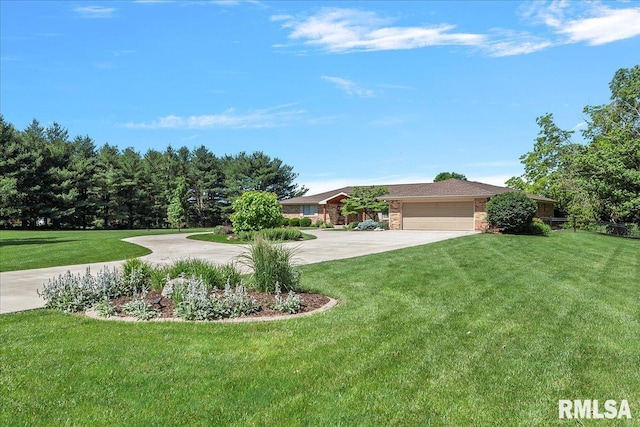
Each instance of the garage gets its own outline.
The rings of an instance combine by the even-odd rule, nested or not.
[[[415,203],[402,203],[403,230],[455,230],[457,231],[474,230],[474,201],[466,201],[446,202]]]

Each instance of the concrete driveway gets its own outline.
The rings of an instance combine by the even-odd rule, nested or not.
[[[476,232],[442,231],[418,231],[350,232],[323,230],[305,230],[305,233],[317,235],[318,239],[287,244],[296,247],[296,259],[299,264],[308,264],[325,261],[348,258],[420,245],[472,234]],[[37,291],[49,279],[70,271],[74,273],[82,273],[88,268],[95,272],[106,266],[110,268],[121,265],[123,261],[56,267],[0,273],[0,313],[7,313],[43,307],[45,302],[37,295]],[[180,258],[194,258],[205,259],[218,264],[224,264],[236,260],[238,256],[246,250],[246,245],[221,244],[185,239],[189,234],[171,234],[167,235],[139,236],[123,240],[149,248],[153,253],[141,258],[148,262],[158,264],[168,264]]]

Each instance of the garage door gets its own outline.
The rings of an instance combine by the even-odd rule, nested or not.
[[[410,230],[474,230],[473,207],[473,202],[467,201],[465,202],[443,202],[421,203],[404,203],[402,207],[403,217],[403,229]]]

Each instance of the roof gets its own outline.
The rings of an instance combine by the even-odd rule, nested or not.
[[[396,200],[419,199],[449,197],[489,197],[508,192],[518,191],[510,188],[492,185],[479,182],[454,179],[454,178],[438,182],[428,183],[396,184],[384,185],[389,191],[389,193],[378,198],[384,200]],[[349,186],[313,195],[298,197],[280,201],[283,204],[289,205],[312,204],[324,204],[329,200],[337,196],[351,193],[355,187]],[[553,202],[554,200],[538,195],[528,194],[529,197],[535,200]]]

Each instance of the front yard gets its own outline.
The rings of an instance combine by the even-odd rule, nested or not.
[[[558,423],[558,399],[627,399],[636,422],[640,413],[640,242],[586,233],[559,232],[547,237],[476,235],[377,255],[303,266],[302,287],[337,298],[341,304],[326,313],[293,320],[245,324],[159,323],[126,323],[101,321],[41,310],[0,316],[0,425],[408,425],[553,425]],[[593,425],[607,425],[608,420],[596,420]]]

